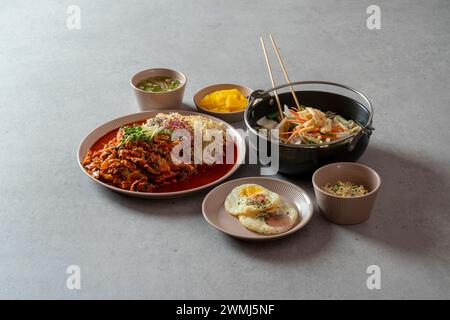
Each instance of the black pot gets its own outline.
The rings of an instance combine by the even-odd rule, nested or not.
[[[255,129],[257,120],[278,110],[275,99],[268,93],[292,86],[314,87],[314,89],[294,91],[302,105],[317,108],[323,111],[332,111],[347,119],[351,119],[359,123],[363,127],[360,132],[340,140],[321,144],[306,144],[296,145],[279,142],[279,172],[289,174],[303,174],[310,173],[319,167],[329,163],[347,161],[352,162],[358,160],[367,148],[372,131],[373,106],[367,97],[354,89],[347,86],[335,83],[320,81],[303,81],[283,85],[267,90],[256,90],[249,96],[249,104],[245,112],[244,119],[250,135],[257,135],[259,139],[249,139],[249,146],[254,151],[259,149],[261,143],[265,143],[270,154],[270,139]],[[291,92],[278,93],[278,94],[282,106],[286,105],[290,107],[296,106]],[[360,102],[349,96],[355,96]],[[331,89],[340,93],[331,92]],[[326,86],[326,91],[321,90]]]

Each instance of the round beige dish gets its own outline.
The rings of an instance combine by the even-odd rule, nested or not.
[[[210,115],[214,116],[228,122],[237,122],[243,120],[244,116],[245,109],[241,111],[231,112],[217,112],[206,109],[201,107],[200,104],[201,100],[207,95],[219,90],[237,89],[248,99],[253,90],[247,87],[241,85],[235,84],[213,84],[205,87],[198,91],[194,96],[194,103],[198,111]]]
[[[181,106],[182,104],[187,79],[184,74],[175,70],[164,68],[154,68],[141,71],[136,74],[130,79],[130,83],[136,97],[139,107],[142,111],[167,109]],[[171,77],[180,81],[180,86],[173,90],[162,92],[150,92],[139,89],[137,85],[140,81],[157,76]]]
[[[84,173],[95,182],[114,191],[130,196],[135,197],[151,199],[161,199],[183,197],[204,189],[213,186],[226,179],[230,176],[238,169],[245,159],[246,147],[244,139],[241,136],[232,126],[221,120],[207,115],[203,115],[195,112],[175,110],[168,110],[163,113],[176,112],[183,115],[199,115],[210,118],[223,124],[235,142],[237,151],[237,160],[230,170],[225,175],[210,183],[194,188],[181,191],[169,192],[136,192],[118,188],[105,183],[95,178],[88,173],[81,164],[89,149],[101,138],[108,133],[123,126],[128,124],[146,120],[161,112],[157,110],[136,113],[120,117],[105,123],[101,125],[88,134],[82,141],[79,146],[77,154],[78,163]]]
[[[349,162],[341,162],[339,163],[333,163],[322,167],[316,170],[312,178],[316,199],[319,207],[324,217],[333,223],[345,225],[356,224],[364,222],[370,217],[377,195],[381,182],[379,175],[372,169],[365,165]],[[326,183],[334,184],[338,181],[349,182],[364,186],[369,192],[363,195],[352,197],[343,197],[331,194],[327,192],[323,189]]]
[[[229,235],[240,239],[249,240],[269,240],[284,237],[297,231],[304,227],[309,221],[313,214],[313,205],[307,193],[299,187],[289,182],[280,179],[261,177],[248,177],[234,180],[224,183],[210,191],[204,199],[202,206],[203,216],[210,225],[219,230]],[[279,194],[283,200],[295,208],[299,214],[299,218],[293,227],[284,233],[273,235],[266,235],[250,231],[240,224],[237,218],[226,212],[224,205],[225,197],[236,187],[244,184],[257,184]]]

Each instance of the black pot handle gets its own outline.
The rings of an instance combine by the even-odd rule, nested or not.
[[[248,100],[248,107],[251,107],[257,101],[255,100],[263,99],[269,97],[269,98],[271,97],[269,93],[268,93],[264,90],[255,90],[249,95]]]
[[[354,150],[358,142],[361,138],[363,135],[367,135],[369,138],[372,134],[372,132],[376,129],[370,124],[369,124],[354,136],[348,145],[348,149],[351,153]]]

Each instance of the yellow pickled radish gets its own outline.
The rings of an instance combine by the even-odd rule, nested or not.
[[[241,111],[245,109],[247,105],[247,99],[239,90],[234,88],[234,89],[219,90],[205,96],[200,102],[200,107],[204,108],[211,111],[220,112],[232,112]]]
[[[215,107],[214,104],[214,102],[211,96],[212,95],[206,95],[200,102],[200,106],[206,108],[210,108]]]

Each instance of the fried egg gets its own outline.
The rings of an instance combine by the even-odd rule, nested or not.
[[[227,212],[235,216],[241,215],[248,216],[254,216],[261,212],[266,211],[275,207],[279,204],[281,200],[279,195],[257,184],[244,184],[234,188],[226,197],[224,205]]]
[[[293,227],[299,218],[299,214],[295,208],[286,203],[281,203],[281,204],[272,209],[257,215],[253,217],[241,215],[239,217],[239,222],[245,227],[250,230],[260,233],[268,235],[279,234],[287,231]]]

